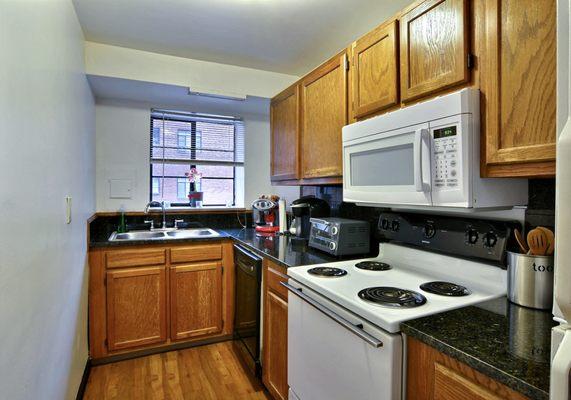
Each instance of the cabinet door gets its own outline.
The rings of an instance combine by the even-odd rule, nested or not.
[[[302,127],[302,178],[321,178],[342,176],[342,127],[347,124],[347,53],[344,52],[330,60],[304,78],[301,83],[302,99],[302,111],[301,115]]]
[[[107,326],[108,348],[111,351],[159,343],[166,341],[166,289],[165,266],[153,267],[111,270],[106,273],[107,285]]]
[[[210,262],[190,265],[173,266],[170,271],[171,339],[176,340],[186,339],[192,337],[218,333],[222,330],[222,265],[218,262]]]
[[[469,35],[466,0],[428,0],[402,15],[400,22],[401,96],[403,101],[412,100],[464,82],[469,81],[468,59]]]
[[[358,118],[387,108],[397,104],[399,99],[398,92],[399,81],[398,72],[398,21],[389,21],[355,42],[352,53],[352,76],[353,80],[352,93],[354,116]]]
[[[509,388],[487,376],[421,342],[408,336],[407,340],[406,385],[407,400],[454,400],[458,399],[473,400],[497,400],[501,399],[518,400],[528,400],[527,397]]]
[[[299,179],[299,85],[295,85],[287,89],[272,99],[270,110],[271,138],[271,180],[275,181],[295,179]]]
[[[264,336],[265,340],[264,343],[266,356],[263,368],[264,372],[264,383],[274,397],[283,400],[288,399],[287,365],[287,328],[288,306],[286,301],[270,289],[267,293],[265,318],[268,318],[265,325],[267,330]]]
[[[486,112],[484,116],[485,136],[481,141],[485,146],[485,164],[482,168],[482,176],[549,176],[555,174],[556,122],[556,0],[485,0],[484,52],[481,67],[481,89],[486,102]]]

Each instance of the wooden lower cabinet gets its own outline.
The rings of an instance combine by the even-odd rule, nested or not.
[[[262,359],[263,383],[275,399],[280,400],[286,400],[288,396],[287,366],[288,312],[287,290],[278,283],[287,280],[285,268],[264,259],[264,318]]]
[[[170,300],[171,324],[171,339],[178,340],[210,334],[219,333],[222,329],[222,266],[220,262],[211,262],[186,265],[172,266],[170,272],[171,296]]]
[[[406,383],[407,400],[455,400],[459,399],[468,400],[524,400],[528,398],[462,363],[417,340],[409,337],[407,341],[407,360]]]
[[[234,276],[233,247],[230,239],[218,242],[203,244],[131,246],[125,249],[101,248],[91,250],[89,254],[89,350],[91,358],[95,360],[126,354],[184,345],[184,342],[199,342],[207,340],[225,340],[231,338],[233,327]],[[148,265],[153,262],[163,263],[160,265]]]
[[[165,266],[136,268],[107,271],[107,338],[109,351],[118,350],[165,342],[167,338],[166,315],[166,289]]]

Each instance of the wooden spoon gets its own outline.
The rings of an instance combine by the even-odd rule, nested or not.
[[[525,254],[527,254],[529,250],[529,247],[528,247],[526,242],[523,237],[522,233],[517,229],[515,229],[514,232],[515,237],[518,244],[522,253]]]
[[[548,255],[552,255],[554,251],[555,242],[554,233],[550,229],[543,227],[539,226],[541,227],[536,227],[541,230],[545,233],[547,239],[548,245],[548,247],[545,254]]]
[[[549,245],[547,238],[547,236],[543,230],[536,228],[528,232],[527,239],[531,254],[534,255],[545,255]]]

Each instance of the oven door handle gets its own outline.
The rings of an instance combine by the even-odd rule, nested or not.
[[[280,282],[280,284],[287,288],[292,293],[300,298],[348,330],[372,346],[378,348],[383,346],[383,342],[366,332],[361,326],[354,324],[330,310],[302,292],[302,288],[297,288],[285,282]]]

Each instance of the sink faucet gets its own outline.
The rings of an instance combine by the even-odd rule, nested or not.
[[[162,209],[162,229],[166,229],[167,226],[166,221],[166,205],[165,201],[160,202],[160,203],[156,201],[152,201],[148,203],[147,204],[144,211],[146,215],[150,212],[150,208],[153,207],[161,207]]]

